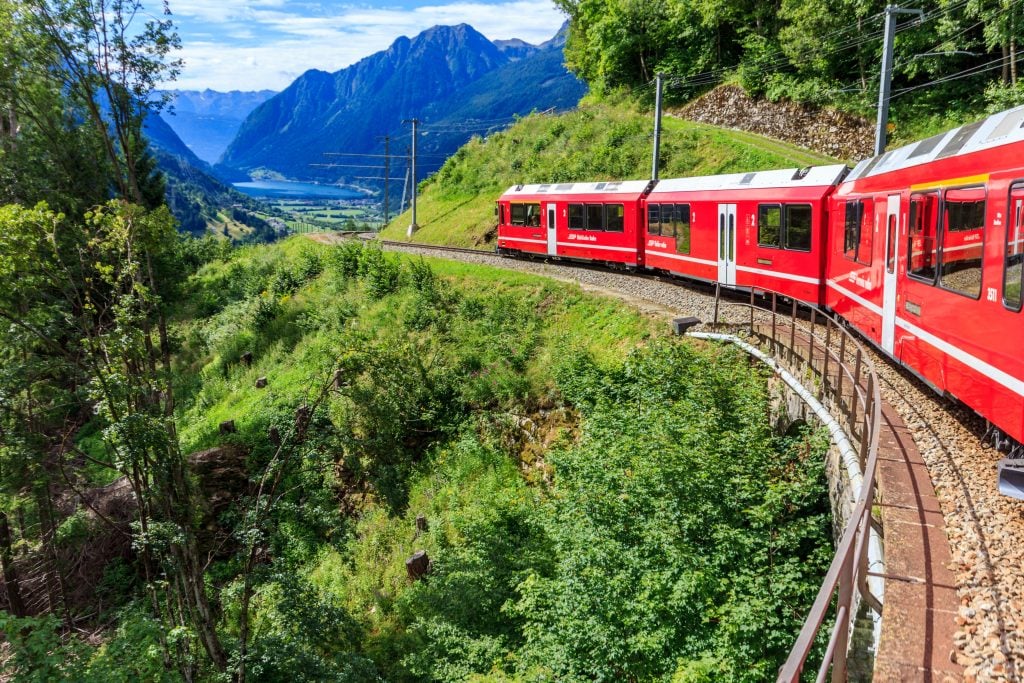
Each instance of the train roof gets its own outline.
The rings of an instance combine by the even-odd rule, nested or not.
[[[503,194],[503,198],[512,198],[516,195],[525,195],[548,194],[552,195],[575,194],[608,194],[639,195],[644,191],[650,181],[644,180],[636,181],[619,181],[534,184],[512,186]]]
[[[790,169],[681,178],[661,180],[650,194],[691,191],[736,190],[758,188],[802,188],[834,185],[842,181],[849,169],[843,163],[834,165],[810,167],[805,169]]]
[[[987,118],[884,153],[861,161],[846,179],[851,181],[912,167],[934,161],[968,154],[1024,140],[1024,105],[991,116]]]

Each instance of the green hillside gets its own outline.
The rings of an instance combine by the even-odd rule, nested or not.
[[[412,241],[486,248],[493,244],[494,202],[506,188],[518,183],[561,182],[618,179],[641,179],[650,177],[652,126],[651,115],[635,107],[585,101],[578,110],[560,115],[529,115],[504,131],[486,139],[475,138],[449,159],[439,172],[421,184],[417,220],[421,227]],[[779,141],[744,132],[728,130],[668,117],[664,119],[661,154],[661,177],[677,177],[835,163],[836,160]],[[408,211],[394,219],[382,233],[388,239],[405,239],[412,214]]]

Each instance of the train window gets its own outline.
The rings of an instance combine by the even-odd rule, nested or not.
[[[872,262],[873,238],[874,228],[874,201],[869,199],[860,201],[862,207],[861,214],[860,243],[856,261],[864,265],[870,265]]]
[[[620,204],[610,204],[605,206],[606,212],[606,230],[613,232],[624,232],[624,205]]]
[[[758,214],[758,243],[761,246],[776,247],[781,247],[782,213],[782,207],[779,205],[759,205]]]
[[[1024,261],[1024,183],[1015,185],[1011,188],[1007,214],[1007,234],[1003,282],[1003,301],[1005,306],[1016,311],[1020,311],[1022,307],[1022,283],[1024,279],[1022,268]]]
[[[661,216],[660,234],[667,237],[674,237],[676,233],[676,230],[674,222],[674,216],[673,205],[669,204],[662,204],[661,208],[660,218]]]
[[[602,231],[605,229],[604,222],[604,204],[586,204],[586,211],[587,224],[586,229],[590,231]]]
[[[856,260],[858,253],[861,219],[862,203],[858,201],[845,201],[845,208],[844,233],[844,254],[852,260]]]
[[[496,207],[496,216],[498,217],[498,221],[499,225],[506,225],[505,216],[505,208],[503,204],[497,202]]]
[[[943,230],[940,253],[939,281],[943,288],[974,298],[980,297],[982,286],[982,264],[984,233],[985,200],[986,192],[984,188],[947,189],[943,206]]]
[[[719,213],[719,245],[718,256],[719,260],[725,260],[725,244],[726,234],[724,213]]]
[[[526,204],[526,224],[530,227],[540,227],[541,213],[540,204]]]
[[[661,226],[660,221],[660,205],[656,204],[648,204],[648,235],[660,235]]]
[[[527,224],[526,217],[526,204],[511,204],[511,225],[518,226],[524,226]]]
[[[571,230],[585,230],[585,221],[584,204],[569,204],[568,209],[568,228]]]
[[[785,205],[785,219],[784,242],[786,249],[805,251],[810,251],[812,235],[812,207],[808,205]]]
[[[895,273],[895,246],[897,234],[897,218],[895,214],[890,214],[888,220],[886,238],[886,271],[890,274]]]
[[[844,243],[844,253],[846,257],[864,265],[870,265],[872,260],[873,210],[873,202],[869,200],[854,200],[845,202]]]
[[[677,253],[682,253],[686,254],[690,253],[690,206],[686,204],[676,204],[674,207],[674,217],[676,244]]]
[[[914,278],[934,284],[936,275],[937,251],[938,195],[934,193],[911,194],[910,209],[910,220],[907,256],[908,265],[907,273]]]

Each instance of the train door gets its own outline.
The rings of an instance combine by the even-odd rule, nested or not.
[[[730,285],[736,285],[736,204],[718,204],[718,281],[723,284]]]
[[[899,227],[900,195],[889,195],[887,203],[886,218],[884,229],[885,239],[885,255],[883,277],[882,326],[881,341],[883,350],[892,355],[894,351],[896,306],[897,302],[896,292],[898,263]]]
[[[556,206],[553,202],[547,205],[547,254],[556,256],[557,250],[556,217],[557,213]]]

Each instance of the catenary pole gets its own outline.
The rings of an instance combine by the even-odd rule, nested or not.
[[[400,207],[400,212],[404,213],[406,205],[408,191],[409,173],[410,169],[408,165],[407,166],[406,172],[403,184],[403,189],[401,202]]]
[[[389,148],[390,136],[383,136],[385,153],[384,156],[384,197],[383,216],[384,228],[389,224],[389,190],[390,168],[390,163]]]
[[[403,122],[411,123],[412,127],[411,162],[410,166],[411,184],[411,221],[407,231],[407,236],[411,238],[414,233],[419,229],[417,222],[417,198],[416,175],[417,132],[418,119],[414,118]]]
[[[885,10],[884,37],[880,84],[874,152],[876,156],[884,153],[887,140],[887,130],[891,83],[893,64],[893,46],[895,35],[895,14],[916,14],[923,18],[923,11],[916,9],[904,9],[888,5]]]
[[[662,119],[662,73],[656,74],[656,92],[654,133],[652,163],[651,180],[659,180],[659,165],[660,143]]]

